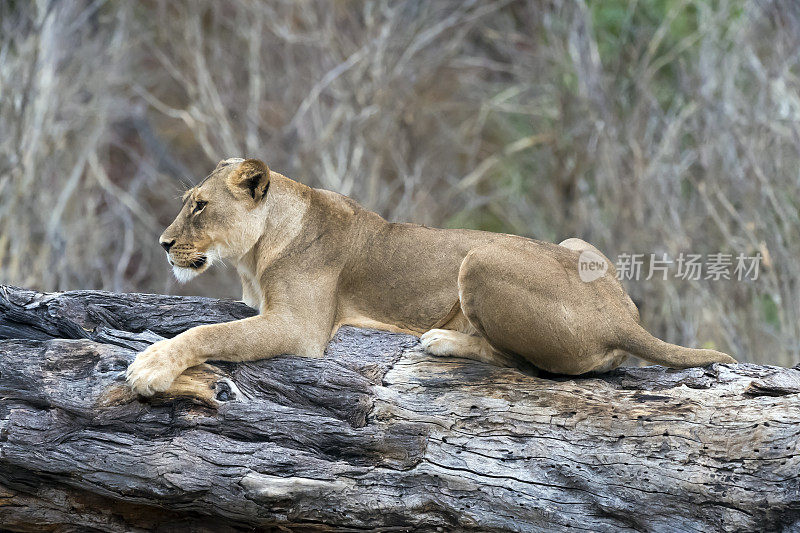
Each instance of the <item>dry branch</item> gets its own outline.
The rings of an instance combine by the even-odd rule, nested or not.
[[[80,291],[48,295],[0,285],[0,375],[0,524],[11,531],[80,530],[239,531],[277,527],[292,530],[401,530],[560,531],[793,530],[800,527],[799,437],[800,371],[744,364],[675,371],[659,367],[625,368],[606,375],[583,378],[535,377],[466,360],[433,358],[421,352],[415,337],[343,327],[319,361],[288,356],[247,364],[220,364],[195,373],[209,383],[209,394],[202,398],[161,396],[145,403],[130,397],[123,380],[124,369],[145,344],[199,324],[239,318],[255,313],[242,304],[212,299]]]

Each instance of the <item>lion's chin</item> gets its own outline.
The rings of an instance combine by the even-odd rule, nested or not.
[[[204,265],[199,268],[181,267],[173,264],[173,272],[175,276],[179,283],[186,283],[207,269],[208,265]]]

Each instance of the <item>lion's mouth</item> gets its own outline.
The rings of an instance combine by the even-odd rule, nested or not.
[[[172,266],[174,275],[180,283],[185,283],[197,276],[212,264],[211,258],[205,255],[200,255],[192,259],[184,258],[179,264],[170,257],[169,261]]]
[[[205,257],[204,255],[197,258],[190,262],[189,266],[192,268],[197,269],[201,268],[202,266],[206,264],[207,260],[206,255]]]
[[[201,255],[192,259],[182,258],[180,260],[174,259],[167,253],[167,257],[169,264],[175,268],[181,268],[197,270],[201,269],[204,266],[209,263],[207,255]]]

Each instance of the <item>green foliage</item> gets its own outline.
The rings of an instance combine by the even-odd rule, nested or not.
[[[760,298],[760,306],[764,321],[777,329],[780,329],[780,324],[779,307],[771,294],[762,294]]]

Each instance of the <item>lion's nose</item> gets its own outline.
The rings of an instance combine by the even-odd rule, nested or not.
[[[166,252],[169,252],[170,248],[174,245],[176,241],[174,239],[170,241],[160,241],[161,246],[165,249]]]

